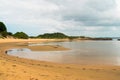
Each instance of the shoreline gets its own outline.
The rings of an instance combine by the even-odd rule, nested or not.
[[[55,40],[36,40],[34,39],[30,40],[21,40],[13,39],[1,40],[0,38],[0,67],[1,65],[0,72],[0,80],[119,80],[120,78],[120,76],[117,74],[120,74],[120,66],[116,66],[102,65],[89,65],[65,64],[55,63],[43,61],[39,61],[35,60],[27,59],[11,56],[8,55],[4,53],[5,50],[10,49],[15,47],[18,48],[24,47],[20,45],[25,43],[28,42],[36,43],[37,42],[48,42],[55,41]],[[60,41],[61,40],[56,40],[56,41]],[[46,47],[44,46],[43,46],[44,48]],[[62,41],[64,41],[63,39]],[[19,47],[18,45],[19,44]]]

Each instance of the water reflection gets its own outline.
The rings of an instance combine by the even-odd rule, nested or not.
[[[63,46],[69,48],[73,49],[72,50],[64,51],[45,51],[47,52],[43,51],[40,52],[36,51],[32,52],[31,50],[24,48],[20,49],[16,49],[8,50],[8,54],[10,55],[17,56],[24,58],[28,58],[38,60],[42,60],[46,61],[62,63],[79,64],[89,64],[94,65],[94,64],[98,65],[96,64],[114,65],[120,65],[120,42],[116,41],[85,41],[81,42],[59,42],[45,43],[45,45],[58,45]],[[33,44],[29,46],[41,45],[44,45],[44,43],[42,44]]]

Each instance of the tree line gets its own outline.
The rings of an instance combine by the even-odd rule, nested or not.
[[[41,38],[50,39],[55,39],[55,38],[59,39],[68,38],[68,36],[62,33],[56,32],[58,33],[46,33],[42,35],[38,35],[37,38]]]
[[[55,33],[46,33],[42,35],[34,36],[31,37],[29,36],[24,32],[17,32],[14,34],[10,32],[7,32],[7,28],[3,22],[0,22],[0,37],[2,38],[6,37],[11,36],[15,38],[23,39],[34,38],[44,38],[49,39],[58,38],[59,39],[68,38],[68,36],[62,33],[57,33],[59,32]]]
[[[7,29],[6,25],[2,22],[0,22],[0,38],[2,38],[9,37],[9,36],[14,38],[23,39],[33,38],[37,38],[50,39],[63,39],[68,38],[70,40],[78,39],[87,40],[112,40],[112,38],[94,38],[82,36],[69,36],[59,32],[53,33],[46,33],[41,35],[35,36],[29,36],[24,32],[17,32],[14,34],[10,32],[7,31]]]

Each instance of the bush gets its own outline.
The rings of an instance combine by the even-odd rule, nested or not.
[[[8,35],[6,31],[2,31],[4,32],[1,32],[2,37],[6,37]]]
[[[28,39],[29,38],[27,34],[23,32],[17,32],[13,35],[15,38],[24,39]]]
[[[7,32],[8,37],[9,36],[13,36],[13,33],[11,32]]]
[[[56,38],[59,39],[68,38],[68,36],[62,33],[46,33],[42,35],[37,36],[39,37],[37,38],[41,38],[52,39]]]

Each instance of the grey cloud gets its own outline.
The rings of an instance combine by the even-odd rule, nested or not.
[[[116,7],[116,3],[115,0],[84,0],[86,1],[78,0],[68,0],[62,1],[64,0],[55,1],[57,0],[51,0],[59,6],[60,10],[59,14],[61,15],[63,20],[72,20],[82,23],[86,26],[120,26],[120,19],[113,19],[113,16],[109,15],[111,16],[107,16],[107,14],[112,14],[108,11],[113,10],[113,12]]]
[[[116,7],[116,3],[115,0],[91,0],[88,2],[88,6],[98,11],[106,11],[112,9]]]

